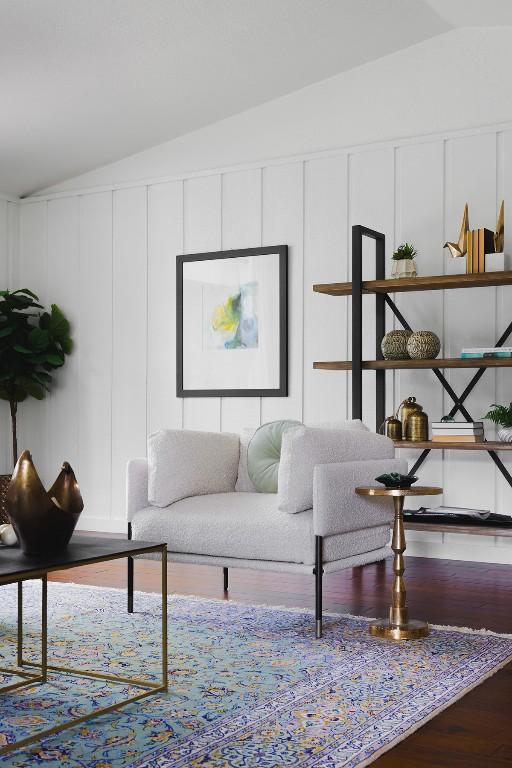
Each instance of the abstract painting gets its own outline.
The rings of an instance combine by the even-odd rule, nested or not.
[[[177,256],[177,395],[181,397],[206,396],[247,396],[251,395],[282,396],[287,395],[287,246],[279,246]]]

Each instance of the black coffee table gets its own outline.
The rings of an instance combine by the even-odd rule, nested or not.
[[[63,553],[34,556],[24,555],[18,548],[0,547],[0,585],[18,583],[17,646],[17,669],[0,668],[0,671],[22,679],[0,688],[0,693],[23,687],[46,682],[50,671],[126,684],[141,690],[113,705],[96,709],[91,712],[7,745],[0,749],[1,755],[100,715],[153,694],[168,690],[167,643],[167,548],[166,544],[82,536],[76,535]],[[134,556],[160,552],[162,568],[161,581],[162,605],[161,640],[162,678],[160,682],[149,682],[145,680],[127,678],[88,670],[59,666],[48,663],[47,638],[47,577],[50,572]],[[23,581],[41,579],[42,585],[41,662],[26,661],[23,657]]]

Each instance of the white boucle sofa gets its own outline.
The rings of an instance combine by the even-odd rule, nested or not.
[[[395,459],[393,443],[388,438],[365,431],[310,431],[303,429],[283,437],[278,494],[234,489],[244,487],[240,477],[246,457],[240,455],[239,437],[208,433],[161,433],[149,449],[149,459],[139,458],[129,461],[127,469],[127,501],[128,535],[134,539],[167,543],[171,561],[222,566],[226,588],[229,567],[315,574],[316,591],[316,636],[322,634],[322,574],[381,560],[388,555],[392,509],[387,500],[358,497],[354,492],[355,486],[374,484],[375,477],[385,472],[407,472],[406,461]],[[171,483],[170,493],[187,496],[165,505],[167,488],[159,489],[153,466],[156,461],[161,484]],[[133,561],[129,561],[128,584],[128,610],[133,611]],[[185,476],[193,477],[196,472],[199,494],[190,495],[192,486]],[[166,440],[178,441],[177,449],[173,442],[169,456],[165,452]],[[208,454],[216,465],[214,473],[208,473]],[[215,486],[216,493],[207,492],[209,482]],[[186,450],[191,440],[193,449],[188,455]],[[178,491],[172,486],[176,478]]]

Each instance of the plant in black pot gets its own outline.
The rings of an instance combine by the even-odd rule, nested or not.
[[[53,380],[53,372],[63,366],[67,355],[72,352],[73,344],[70,334],[70,325],[64,314],[57,305],[52,304],[50,311],[46,311],[35,294],[26,288],[11,292],[7,290],[0,291],[0,398],[9,403],[12,431],[12,458],[14,467],[18,458],[17,427],[18,405],[31,397],[41,401],[50,390]],[[0,522],[7,519],[5,511],[5,496],[11,475],[2,475],[0,479]]]

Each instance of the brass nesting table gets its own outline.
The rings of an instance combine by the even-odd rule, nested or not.
[[[14,583],[18,584],[17,630],[17,668],[0,668],[0,672],[21,679],[0,687],[0,694],[27,686],[47,682],[50,671],[125,684],[138,691],[113,705],[95,709],[87,714],[64,722],[7,745],[0,749],[0,756],[4,754],[74,726],[91,718],[109,712],[150,695],[166,691],[168,687],[167,638],[167,548],[165,544],[83,536],[76,535],[64,552],[52,555],[25,555],[17,548],[1,548],[0,553],[0,586]],[[49,663],[47,629],[47,580],[50,572],[123,558],[149,554],[161,553],[161,680],[156,682],[107,674],[90,670],[59,666]],[[42,587],[41,610],[41,661],[27,661],[23,655],[23,581],[41,579]]]
[[[390,610],[389,619],[380,619],[370,625],[369,631],[373,636],[396,640],[408,640],[424,637],[429,634],[429,628],[426,622],[408,618],[408,609],[406,605],[406,593],[404,577],[405,563],[403,554],[406,548],[405,532],[403,522],[403,512],[404,500],[406,496],[424,496],[441,494],[443,490],[438,487],[416,486],[408,488],[388,488],[380,486],[378,487],[359,487],[354,490],[359,496],[392,497],[394,505],[394,522],[391,546],[394,553],[393,570],[395,575],[392,590],[392,603]]]

